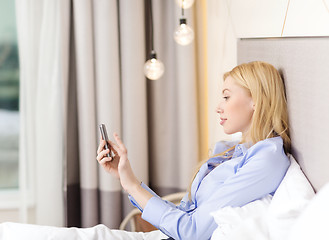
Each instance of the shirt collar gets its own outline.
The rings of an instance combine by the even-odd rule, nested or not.
[[[240,143],[242,144],[237,144],[235,147],[232,157],[233,158],[241,156],[241,155],[244,156],[248,150],[249,147],[248,143]],[[228,154],[227,152],[224,156],[218,156],[210,158],[207,162],[208,163],[208,167],[211,166],[213,166],[224,162],[232,158],[227,158]]]
[[[209,167],[210,164],[211,165],[216,165],[221,163],[225,161],[225,158],[221,156],[216,156],[218,157],[214,157],[210,158],[207,162]]]
[[[240,143],[242,144],[238,144],[235,146],[235,150],[232,157],[233,158],[243,155],[241,156],[244,156],[248,150],[248,143]]]

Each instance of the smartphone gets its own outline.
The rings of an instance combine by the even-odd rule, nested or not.
[[[106,141],[105,148],[105,149],[109,149],[110,150],[108,154],[107,153],[107,157],[112,157],[112,154],[111,147],[108,142],[109,138],[108,140],[108,136],[105,124],[100,124],[99,127],[101,134],[101,135],[103,139],[104,140]]]

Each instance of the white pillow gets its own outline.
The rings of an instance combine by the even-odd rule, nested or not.
[[[316,195],[309,204],[308,206],[297,221],[292,230],[289,240],[299,240],[320,239],[328,239],[329,233],[328,223],[329,209],[328,203],[329,201],[329,183],[327,183]]]
[[[315,195],[314,191],[311,185],[308,181],[297,162],[292,155],[289,155],[290,160],[291,164],[285,176],[274,195],[271,203],[269,209],[267,221],[268,221],[268,225],[269,235],[271,240],[278,240],[287,239],[288,235],[300,214],[304,211],[308,204]]]
[[[239,240],[266,240],[264,239],[279,240],[288,239],[289,233],[297,219],[307,206],[315,194],[310,184],[292,155],[289,155],[291,163],[285,176],[272,199],[268,196],[263,199],[255,201],[244,206],[234,208],[230,207],[226,207],[218,210],[212,214],[218,226],[212,235],[212,239]]]
[[[218,226],[212,235],[212,240],[218,239],[219,240],[226,240],[241,239],[245,240],[266,239],[268,235],[266,223],[266,219],[268,208],[270,204],[272,197],[271,195],[268,195],[262,199],[254,201],[241,207],[225,207],[211,213],[214,219]]]

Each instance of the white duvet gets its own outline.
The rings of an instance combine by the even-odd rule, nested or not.
[[[148,240],[165,239],[169,238],[160,231],[154,231],[147,233],[143,233],[131,232],[116,230],[112,230],[101,224],[94,227],[88,228],[65,228],[45,226],[38,225],[24,224],[14,223],[8,222],[0,224],[0,239],[3,240]]]

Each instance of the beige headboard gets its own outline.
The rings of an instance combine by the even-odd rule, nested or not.
[[[291,130],[292,148],[292,153],[301,166],[306,175],[317,192],[326,182],[329,182],[329,37],[309,37],[305,38],[281,38],[259,39],[240,39],[238,42],[238,64],[257,60],[269,62],[279,70],[283,77],[285,82],[287,97]]]

